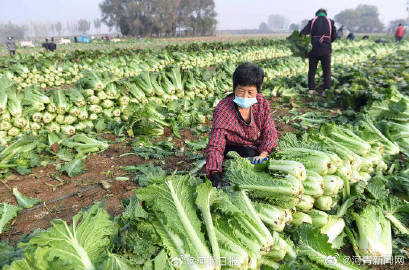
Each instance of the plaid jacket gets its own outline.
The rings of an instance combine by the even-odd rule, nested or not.
[[[206,172],[208,175],[212,172],[222,172],[222,164],[224,156],[225,145],[240,145],[253,147],[257,149],[260,153],[265,151],[270,153],[276,145],[278,137],[274,122],[271,117],[269,104],[266,98],[261,94],[257,94],[257,103],[252,106],[252,119],[250,124],[247,124],[236,109],[233,100],[235,95],[231,94],[219,102],[214,111],[213,118],[213,123],[208,145],[206,149]]]

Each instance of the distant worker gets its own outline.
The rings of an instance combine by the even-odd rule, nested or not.
[[[398,43],[399,42],[403,39],[404,35],[404,28],[401,23],[400,25],[399,23],[399,25],[395,33],[395,39]]]
[[[74,36],[74,42],[77,43],[78,43],[78,39],[77,36]]]
[[[43,47],[48,51],[55,51],[56,49],[56,44],[53,42],[49,42],[48,39],[45,39],[45,43],[42,44],[42,48]]]
[[[355,36],[353,32],[350,32],[347,37],[348,40],[353,41],[355,38]]]
[[[361,38],[364,40],[368,40],[369,38],[369,36],[367,35],[365,35]]]
[[[46,49],[48,52],[49,48],[48,49],[49,45],[48,38],[47,40],[46,38],[44,43],[42,43],[42,47]]]
[[[308,23],[301,32],[302,35],[311,35],[312,50],[308,54],[309,60],[308,83],[308,87],[311,94],[315,93],[316,86],[315,83],[315,76],[317,69],[318,63],[320,60],[323,71],[324,85],[318,89],[323,90],[322,95],[324,95],[326,90],[330,88],[331,84],[331,61],[332,43],[337,37],[335,25],[334,21],[327,17],[327,11],[324,9],[320,9],[315,13],[316,17],[308,22]]]
[[[14,56],[16,53],[16,43],[14,41],[12,36],[9,36],[7,41],[6,42],[6,46],[9,52],[10,56]]]
[[[375,43],[378,43],[383,44],[388,43],[388,40],[387,40],[383,38],[379,38],[375,40]]]
[[[57,46],[54,40],[54,37],[51,37],[51,42],[49,44],[49,50],[51,51],[55,51],[57,47]]]

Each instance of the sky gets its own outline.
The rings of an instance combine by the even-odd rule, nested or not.
[[[367,4],[376,5],[379,10],[381,20],[385,23],[398,18],[406,18],[408,15],[406,8],[406,0],[340,0],[336,1],[332,0],[224,0],[215,0],[218,24],[217,29],[222,30],[245,29],[255,29],[272,14],[278,14],[286,16],[293,23],[299,23],[301,20],[313,17],[316,10],[320,8],[326,8],[330,17],[334,17],[339,12],[347,8],[354,8],[359,4]],[[0,22],[27,23],[31,21],[52,22],[59,21],[63,22],[72,21],[77,21],[81,18],[93,19],[100,17],[100,11],[98,5],[103,0],[15,0],[11,1],[5,0],[0,0]]]

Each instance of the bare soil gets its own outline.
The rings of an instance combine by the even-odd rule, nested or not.
[[[30,175],[12,175],[8,178],[0,181],[0,202],[17,203],[11,189],[15,187],[26,196],[40,199],[42,204],[21,212],[10,226],[10,230],[0,235],[0,240],[8,240],[12,245],[24,234],[29,234],[37,228],[45,229],[50,226],[50,221],[57,218],[62,219],[70,223],[73,217],[81,208],[86,207],[97,201],[103,202],[105,209],[113,216],[120,214],[124,210],[121,203],[122,199],[131,197],[138,186],[132,180],[131,176],[128,181],[118,181],[114,178],[125,174],[121,167],[157,161],[151,159],[147,160],[136,155],[120,155],[132,152],[131,146],[127,143],[134,138],[129,138],[116,144],[117,137],[112,134],[103,134],[104,139],[112,142],[107,150],[101,153],[90,155],[85,162],[86,170],[84,174],[71,178],[64,175],[60,175],[55,166],[50,164],[45,167],[34,168]],[[191,163],[184,155],[167,157],[163,169],[174,170],[185,170],[191,168]],[[172,138],[175,148],[185,147],[185,140],[198,140],[189,130],[181,131],[182,139]],[[153,142],[161,141],[168,137],[173,137],[172,131],[166,128],[164,136],[153,139]],[[206,125],[212,125],[209,121]]]
[[[72,218],[81,208],[89,206],[96,201],[104,202],[104,208],[113,216],[120,214],[124,210],[121,203],[122,199],[131,197],[138,186],[133,182],[131,178],[127,181],[116,181],[115,178],[124,174],[122,166],[144,164],[155,160],[147,160],[136,155],[120,156],[133,151],[127,143],[132,140],[132,137],[118,143],[114,143],[118,138],[112,134],[102,134],[105,139],[112,142],[107,150],[101,153],[90,155],[85,162],[86,170],[84,174],[72,178],[59,174],[54,165],[49,164],[45,167],[35,168],[30,175],[13,175],[6,179],[0,181],[0,202],[17,203],[11,189],[15,187],[26,196],[40,199],[43,204],[21,212],[10,226],[9,230],[0,236],[0,240],[8,240],[13,244],[24,234],[32,233],[36,228],[47,229],[51,220],[58,218],[70,222]],[[272,116],[275,121],[277,129],[281,134],[288,132],[296,132],[295,128],[289,123],[282,121],[283,116],[288,115],[292,107],[291,104],[282,104],[277,97],[270,100],[272,109]],[[193,167],[187,156],[179,155],[169,157],[163,160],[166,164],[161,167],[166,170],[187,170]],[[181,131],[181,139],[175,138],[170,129],[165,129],[164,135],[152,140],[156,142],[171,137],[176,148],[186,147],[185,140],[192,141],[200,138],[193,135],[188,129]],[[205,125],[211,127],[211,122],[207,121]],[[197,151],[203,154],[205,151]],[[110,187],[106,187],[107,183]]]
[[[82,175],[71,178],[59,174],[54,165],[48,165],[44,167],[35,168],[31,174],[25,176],[13,175],[7,179],[0,180],[0,202],[17,203],[11,191],[14,186],[26,196],[40,199],[44,203],[20,213],[10,226],[9,230],[0,235],[0,240],[9,240],[10,244],[15,244],[22,235],[32,233],[36,228],[47,229],[50,225],[50,221],[59,218],[71,223],[73,217],[81,208],[89,206],[96,201],[102,202],[105,208],[112,216],[119,215],[123,210],[122,199],[131,197],[138,186],[131,179],[127,181],[118,181],[114,179],[124,174],[122,166],[142,164],[156,161],[154,160],[146,160],[136,155],[130,155],[119,157],[123,154],[131,152],[131,148],[127,143],[132,140],[132,137],[118,143],[114,143],[118,138],[112,134],[103,134],[102,137],[109,141],[113,142],[106,151],[89,156],[85,163],[87,171]],[[304,113],[313,109],[297,105],[293,102],[285,103],[280,102],[280,98],[276,97],[270,99],[272,117],[280,134],[298,131],[288,122],[282,119],[290,114],[290,110],[296,107],[300,112]],[[193,165],[184,155],[169,157],[163,160],[166,164],[161,167],[167,170],[188,170]],[[170,129],[165,129],[164,135],[152,140],[156,142],[171,137],[176,148],[186,147],[185,140],[196,140],[200,138],[193,135],[188,129],[181,131],[181,139],[175,138]],[[373,269],[380,270],[400,270],[409,269],[409,265],[381,266],[374,266]],[[211,127],[211,122],[207,121],[205,125]],[[110,185],[104,188],[102,183]],[[353,253],[351,248],[348,254]],[[305,102],[311,101],[306,98]],[[59,181],[56,176],[60,177]]]

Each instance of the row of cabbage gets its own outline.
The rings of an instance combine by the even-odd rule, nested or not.
[[[372,104],[365,116],[353,126],[324,125],[319,132],[310,132],[297,139],[294,135],[287,135],[281,138],[278,150],[267,163],[254,166],[246,159],[233,154],[224,169],[226,179],[233,185],[222,190],[213,189],[209,182],[203,183],[191,176],[174,176],[151,179],[150,185],[137,190],[137,199],[133,198],[120,219],[112,220],[105,211],[95,206],[75,217],[72,227],[63,221],[54,221],[50,229],[35,236],[25,244],[24,258],[19,259],[5,269],[17,269],[22,266],[52,269],[57,265],[79,269],[193,269],[273,269],[284,267],[298,257],[307,256],[306,269],[325,267],[333,269],[360,269],[335,250],[345,245],[345,237],[352,243],[354,250],[361,260],[382,263],[388,262],[392,255],[392,229],[408,235],[409,231],[400,216],[400,212],[408,211],[407,203],[391,195],[389,199],[375,194],[382,185],[377,176],[394,170],[394,165],[388,168],[399,152],[407,153],[407,97],[397,92],[389,100]],[[356,197],[368,192],[377,199],[372,205],[366,203],[360,213],[347,214]],[[90,80],[93,89],[106,89],[106,84],[101,80]],[[156,96],[144,91],[150,87],[141,87],[146,101]],[[227,91],[231,75],[226,72],[224,79]],[[178,77],[173,85],[186,85],[186,81]],[[167,74],[168,80],[172,82],[172,74],[177,73],[176,69]]]
[[[120,218],[113,221],[105,211],[96,205],[76,215],[72,226],[61,220],[54,221],[51,228],[34,236],[29,242],[20,245],[25,248],[24,257],[4,269],[17,269],[22,265],[51,269],[57,265],[80,269],[260,269],[277,269],[291,263],[299,256],[308,256],[308,267],[328,267],[332,269],[361,269],[355,263],[346,261],[343,255],[335,256],[336,250],[343,246],[345,237],[357,237],[357,257],[388,261],[392,254],[391,240],[391,223],[400,230],[408,230],[389,210],[391,198],[384,200],[385,209],[379,212],[372,205],[366,206],[362,212],[352,217],[358,226],[346,228],[344,217],[354,198],[350,196],[352,189],[357,196],[367,185],[371,185],[371,176],[387,170],[386,162],[399,153],[399,147],[388,139],[367,119],[363,119],[355,128],[348,128],[326,124],[319,132],[306,135],[297,140],[295,135],[286,135],[280,140],[279,149],[266,164],[252,165],[249,160],[232,152],[224,167],[226,180],[232,185],[221,189],[214,189],[208,181],[202,184],[200,179],[187,175],[151,177],[146,186],[138,189]],[[404,204],[394,197],[394,203]],[[69,259],[68,254],[77,259]],[[328,256],[333,260],[328,264]]]
[[[31,66],[20,64],[12,64],[8,69],[3,72],[7,77],[17,82],[18,89],[22,89],[31,84],[39,85],[43,88],[52,87],[58,87],[63,85],[75,83],[82,75],[82,71],[90,69],[98,73],[107,72],[111,72],[119,78],[125,78],[135,76],[144,71],[160,71],[165,67],[171,65],[176,65],[184,69],[195,67],[207,67],[230,61],[252,61],[282,57],[292,55],[286,44],[280,43],[268,46],[237,48],[233,48],[226,50],[209,50],[194,52],[167,52],[136,55],[121,55],[120,49],[116,56],[109,57],[89,58],[81,58],[81,62],[69,61],[62,64],[55,64],[51,61]],[[335,44],[334,49],[340,51],[347,50],[360,51],[361,48],[365,48],[373,44],[368,41],[361,41],[354,43],[343,42]]]
[[[36,86],[25,87],[23,91],[17,91],[20,88],[3,77],[0,87],[0,112],[2,113],[0,125],[0,138],[3,145],[7,143],[12,138],[26,131],[35,133],[44,130],[59,132],[71,135],[78,131],[94,128],[95,121],[103,117],[110,120],[126,122],[135,110],[135,105],[139,108],[144,104],[155,104],[166,107],[172,101],[183,99],[191,101],[197,98],[207,100],[213,104],[215,97],[231,89],[231,75],[234,70],[234,63],[241,61],[275,58],[269,54],[254,54],[248,57],[239,58],[239,51],[233,63],[222,65],[224,69],[217,69],[218,73],[208,73],[207,77],[200,74],[205,72],[196,68],[183,71],[176,67],[159,72],[142,71],[137,77],[135,73],[126,80],[118,80],[118,73],[106,70],[101,73],[88,70],[81,73],[81,79],[77,82],[78,88],[59,90],[51,90],[43,92]],[[305,71],[306,63],[294,57],[278,60],[273,68],[265,68],[267,82]],[[352,52],[345,52],[339,51],[333,55],[336,63],[342,59],[351,65],[367,60],[371,52],[376,50],[379,56],[391,54],[396,47],[381,45],[374,45]]]
[[[35,67],[31,69],[21,65],[15,65],[9,68],[4,74],[10,79],[17,82],[18,89],[22,89],[29,85],[33,84],[41,86],[41,88],[56,87],[68,84],[73,84],[82,77],[81,72],[85,70],[92,70],[98,73],[110,72],[120,79],[135,76],[144,71],[160,71],[166,67],[172,65],[180,66],[183,70],[194,67],[206,67],[228,61],[254,61],[262,59],[268,59],[276,57],[289,56],[291,52],[285,47],[281,46],[279,47],[251,47],[238,50],[233,49],[225,51],[207,51],[195,53],[183,53],[177,52],[154,55],[154,54],[143,57],[135,56],[120,56],[112,58],[103,58],[96,61],[92,59],[85,59],[80,63],[72,63],[68,62],[59,66],[54,65]]]

